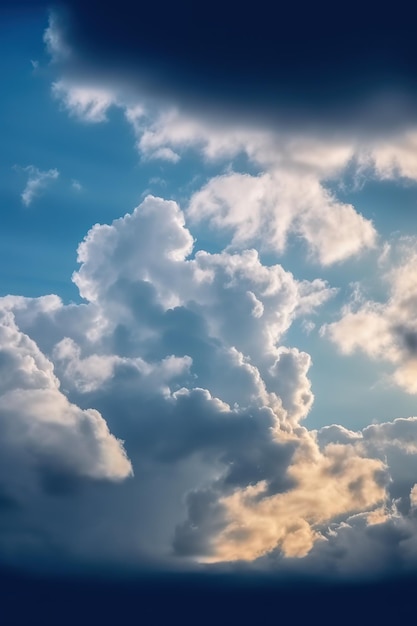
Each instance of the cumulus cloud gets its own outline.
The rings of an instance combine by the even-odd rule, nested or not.
[[[25,188],[21,195],[22,200],[25,206],[29,206],[37,196],[41,194],[51,181],[57,179],[59,175],[58,170],[54,168],[46,171],[42,171],[32,165],[22,168],[24,172],[28,172],[28,180]]]
[[[132,468],[118,440],[108,433],[107,426],[126,442],[126,448],[139,477],[132,481],[149,507],[149,495],[143,495],[149,464],[163,468],[154,472],[165,474],[164,466],[170,466],[168,482],[174,491],[199,488],[207,479],[221,480],[227,490],[269,476],[272,492],[285,484],[285,469],[293,444],[273,440],[271,428],[289,429],[307,414],[313,400],[306,377],[309,361],[305,354],[290,350],[285,357],[277,350],[281,338],[296,317],[310,313],[333,294],[323,281],[297,281],[279,266],[263,266],[254,250],[238,254],[199,252],[193,255],[193,240],[178,204],[149,196],[137,209],[109,225],[95,225],[79,247],[80,269],[73,276],[86,303],[65,305],[55,296],[32,299],[14,296],[3,297],[0,305],[19,337],[23,337],[42,361],[39,377],[45,370],[52,381],[47,385],[39,380],[35,391],[11,393],[12,382],[5,377],[4,423],[18,423],[17,415],[40,434],[32,444],[38,456],[48,455],[47,481],[56,473],[75,474],[92,478],[121,478],[130,475]],[[302,393],[293,388],[280,398],[283,381],[276,381],[285,368],[285,358],[292,365],[293,379],[299,377]],[[147,526],[138,510],[129,522],[124,543],[134,540],[135,529]],[[165,545],[184,512],[182,507],[173,516],[171,503],[163,516],[173,522],[165,532]],[[77,501],[89,519],[94,518],[94,508]],[[64,545],[67,525],[53,528]],[[184,463],[194,467],[189,479],[180,476]],[[157,508],[164,510],[168,506],[153,493]],[[51,525],[42,519],[43,504],[38,504],[39,524]],[[87,541],[89,526],[80,534],[79,541]],[[27,524],[34,518],[30,505],[26,511]],[[121,503],[124,520],[128,514],[125,503]],[[62,426],[59,416],[75,428]],[[67,538],[70,543],[76,540],[72,531]],[[26,374],[24,368],[18,368],[19,376]],[[82,440],[77,445],[78,427]],[[34,370],[31,358],[27,367]],[[9,466],[5,459],[5,477]],[[7,491],[15,493],[11,483]]]
[[[11,560],[26,553],[22,535],[32,537],[41,554],[48,549],[43,538],[52,536],[61,550],[72,550],[80,560],[104,558],[126,563],[144,563],[143,558],[193,560],[211,563],[234,561],[292,563],[301,559],[307,571],[328,560],[341,571],[355,567],[348,559],[336,560],[337,546],[355,541],[356,534],[365,542],[371,527],[383,527],[388,533],[398,516],[413,537],[413,490],[415,472],[414,417],[371,426],[358,433],[336,425],[314,432],[301,426],[314,400],[308,375],[311,359],[307,353],[282,344],[293,321],[310,314],[330,298],[333,291],[322,281],[298,281],[279,265],[263,266],[256,251],[211,253],[193,250],[193,238],[177,203],[149,196],[133,211],[107,225],[94,225],[79,247],[79,268],[73,277],[85,302],[65,305],[56,295],[33,299],[10,295],[1,299],[4,357],[1,404],[4,448],[1,464],[1,492],[20,506],[13,515],[14,525],[6,534],[12,553],[1,547]],[[25,472],[42,486],[30,498],[20,499],[18,483]],[[44,534],[33,534],[34,523]],[[83,519],[82,528],[76,521],[76,514]]]
[[[339,262],[375,246],[377,234],[372,222],[358,213],[353,206],[339,201],[326,187],[323,181],[336,178],[354,163],[357,173],[365,166],[359,139],[328,138],[313,133],[302,136],[275,130],[268,132],[256,127],[244,127],[238,123],[226,125],[216,120],[187,116],[174,109],[163,110],[150,118],[140,106],[137,111],[132,108],[126,108],[126,117],[133,126],[137,139],[137,147],[145,158],[164,158],[177,162],[183,152],[192,149],[198,151],[209,161],[229,161],[243,153],[260,172],[256,175],[246,173],[230,172],[212,178],[190,198],[187,216],[195,222],[207,222],[214,228],[231,234],[231,246],[240,247],[256,244],[262,248],[280,254],[284,252],[289,236],[295,236],[304,239],[313,257],[323,265]],[[375,145],[375,159],[379,153]]]
[[[417,140],[417,134],[414,124],[412,126],[392,136],[378,138],[374,141],[372,146],[362,150],[358,157],[358,165],[363,168],[373,169],[378,177],[383,180],[392,179],[405,178],[413,180],[417,180],[417,160],[416,156]]]
[[[416,257],[414,241],[406,238],[390,251],[386,250],[382,262],[386,265],[389,259],[393,262],[391,268],[383,273],[388,292],[386,302],[367,300],[364,294],[357,294],[345,308],[339,320],[323,327],[322,333],[330,338],[340,349],[345,354],[361,351],[371,358],[385,361],[394,367],[392,380],[409,393],[417,393],[416,376],[416,361],[417,331],[414,319],[414,314],[417,291],[415,273]]]
[[[326,265],[343,260],[365,249],[375,245],[376,233],[372,223],[357,213],[351,205],[340,203],[312,177],[278,172],[256,176],[234,173],[211,179],[204,188],[194,194],[191,199],[189,209],[190,217],[198,221],[206,219],[216,228],[233,230],[232,245],[245,245],[259,241],[263,247],[282,254],[290,234],[300,235],[306,241],[313,255],[321,264]]]
[[[252,560],[280,546],[285,555],[291,557],[302,557],[309,553],[315,542],[322,538],[316,528],[319,524],[354,511],[372,508],[385,499],[385,489],[377,475],[383,468],[382,461],[361,458],[349,446],[329,445],[322,457],[309,443],[302,441],[293,464],[286,470],[297,485],[285,493],[258,500],[265,487],[261,482],[254,487],[247,487],[222,500],[227,512],[228,524],[215,540],[215,558],[226,560],[247,559]]]
[[[206,221],[214,228],[230,234],[231,246],[236,248],[257,245],[281,255],[285,250],[289,237],[300,237],[305,241],[313,259],[324,265],[330,265],[347,259],[375,246],[377,234],[372,222],[358,213],[352,205],[340,202],[328,189],[324,182],[339,175],[356,159],[356,168],[364,168],[363,159],[359,160],[360,142],[356,139],[332,138],[311,133],[304,136],[276,129],[270,132],[255,126],[245,126],[238,122],[227,125],[219,119],[199,115],[189,116],[174,108],[156,104],[145,97],[135,97],[127,90],[102,81],[95,86],[80,82],[69,81],[64,78],[53,84],[53,93],[70,113],[85,121],[102,123],[110,106],[115,105],[123,109],[126,119],[133,129],[137,140],[137,147],[143,159],[161,159],[176,164],[187,150],[198,151],[208,162],[227,163],[244,154],[259,174],[244,174],[232,171],[212,178],[189,199],[188,217],[196,223]]]
[[[20,499],[26,492],[36,488],[36,478],[57,474],[116,480],[121,480],[131,475],[132,469],[121,442],[111,435],[105,422],[99,412],[93,409],[83,410],[69,401],[61,391],[59,382],[55,375],[52,363],[39,349],[35,342],[19,330],[10,311],[1,310],[1,360],[2,380],[0,392],[0,416],[2,459],[2,485],[8,490],[13,489],[13,495]]]

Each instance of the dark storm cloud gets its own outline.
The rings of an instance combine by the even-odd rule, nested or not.
[[[183,107],[199,107],[223,114],[239,115],[256,121],[262,119],[315,123],[331,122],[348,123],[360,120],[369,124],[394,124],[410,113],[409,107],[416,96],[416,63],[413,24],[400,4],[389,10],[365,3],[273,3],[262,1],[245,5],[217,0],[202,4],[189,1],[153,3],[124,0],[104,5],[97,0],[86,2],[75,0],[69,3],[58,3],[55,8],[56,22],[64,41],[73,51],[73,68],[78,74],[124,81],[131,88],[176,102]]]

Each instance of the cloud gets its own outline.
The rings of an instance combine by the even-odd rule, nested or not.
[[[299,235],[305,239],[313,255],[321,264],[325,265],[344,260],[364,249],[375,246],[376,233],[372,223],[357,213],[351,205],[340,203],[311,176],[303,177],[280,171],[276,173],[267,173],[257,176],[234,173],[228,174],[211,179],[204,187],[193,195],[190,201],[189,214],[192,219],[200,221],[205,219],[217,229],[229,229],[233,231],[232,245],[242,246],[246,244],[261,243],[264,249],[271,249],[279,253],[283,252],[290,234]]]
[[[10,295],[1,300],[2,310],[41,355],[54,382],[51,390],[26,393],[20,402],[12,395],[15,409],[5,404],[3,410],[25,415],[26,424],[36,424],[44,414],[39,440],[47,442],[48,465],[41,478],[51,494],[65,492],[69,472],[81,478],[73,496],[74,510],[85,517],[84,529],[72,524],[71,499],[62,496],[66,520],[47,518],[48,506],[41,495],[25,505],[24,521],[17,522],[13,541],[17,551],[23,551],[18,532],[29,532],[36,512],[37,524],[54,535],[63,550],[75,544],[89,546],[82,558],[97,558],[99,536],[108,546],[104,553],[118,559],[128,554],[138,532],[143,536],[138,545],[145,551],[152,536],[168,558],[170,537],[186,513],[180,499],[191,489],[198,489],[207,481],[221,479],[227,491],[268,476],[272,492],[286,485],[285,468],[294,444],[273,440],[271,428],[289,429],[306,415],[313,399],[306,376],[310,361],[305,354],[289,350],[284,357],[278,349],[279,341],[295,317],[307,314],[327,300],[333,293],[323,281],[297,281],[279,266],[263,266],[255,250],[234,254],[193,253],[193,239],[178,204],[149,196],[132,212],[108,225],[95,225],[79,247],[80,269],[73,275],[85,303],[64,305],[56,295],[33,299]],[[129,476],[132,463],[135,473],[130,486],[120,488],[120,494],[85,483],[85,478]],[[56,435],[53,408],[63,413],[76,427],[80,419],[84,444],[76,445],[69,434]],[[115,497],[120,517],[92,539],[98,508],[105,510]],[[285,359],[292,368],[292,386],[281,400],[278,394],[286,383],[275,380],[286,370]],[[16,490],[7,480],[11,460],[4,461],[5,490],[14,497]],[[130,462],[123,455],[121,444],[106,431],[107,426],[124,442]],[[122,518],[126,527],[122,541],[117,530]],[[152,519],[157,516],[164,520],[159,530]],[[129,501],[139,494],[133,513]],[[89,427],[92,431],[91,450],[88,456]],[[152,487],[163,479],[165,487]],[[296,377],[303,392],[297,393]],[[11,382],[4,378],[8,394]],[[88,489],[88,504],[82,494]]]
[[[61,391],[50,360],[42,354],[35,342],[19,330],[11,313],[3,309],[1,313],[1,351],[0,358],[2,373],[0,397],[2,464],[2,482],[9,490],[12,484],[18,498],[35,487],[37,472],[54,473],[117,480],[122,480],[131,474],[131,466],[120,441],[111,435],[103,418],[96,410],[90,409],[83,410],[69,401]]]
[[[82,563],[103,562],[137,567],[148,562],[176,568],[195,559],[211,567],[238,560],[267,570],[312,572],[327,566],[338,573],[364,569],[355,541],[371,552],[370,569],[385,553],[384,538],[400,526],[411,543],[416,532],[412,506],[417,454],[413,445],[415,417],[374,425],[357,432],[335,425],[316,432],[301,426],[314,400],[308,375],[311,360],[307,353],[282,344],[286,332],[296,318],[302,320],[328,300],[333,291],[322,281],[298,281],[279,265],[264,266],[255,250],[214,254],[193,250],[193,238],[177,203],[149,196],[134,211],[108,224],[94,225],[78,248],[80,266],[73,278],[85,302],[65,305],[56,295],[33,299],[10,295],[1,299],[5,347],[1,422],[5,447],[0,466],[1,494],[19,507],[0,512],[13,520],[0,545],[8,563],[47,556],[51,536],[58,551]],[[412,563],[399,542],[391,550],[405,563]],[[19,489],[25,475],[33,493],[22,499]],[[31,538],[30,551],[22,537]]]
[[[371,358],[385,361],[395,367],[391,379],[408,393],[417,393],[417,387],[415,382],[416,364],[417,331],[415,327],[414,312],[417,290],[415,275],[416,254],[414,240],[405,238],[390,251],[385,250],[383,261],[385,267],[389,260],[392,266],[385,272],[383,277],[387,286],[387,298],[385,302],[367,300],[363,294],[357,295],[345,308],[340,319],[322,328],[322,333],[337,345],[344,354],[350,354],[356,351],[361,351]]]
[[[352,165],[359,171],[364,168],[360,144],[357,140],[323,138],[319,135],[269,131],[236,123],[227,125],[208,117],[186,115],[173,108],[159,108],[150,115],[146,105],[129,106],[119,94],[119,105],[124,107],[126,119],[133,127],[137,140],[137,147],[143,158],[168,160],[175,163],[188,151],[195,151],[211,163],[229,163],[237,157],[245,155],[254,168],[261,171],[257,174],[234,172],[230,166],[227,173],[215,176],[191,196],[186,216],[194,223],[206,222],[215,229],[231,235],[231,248],[240,248],[255,244],[265,251],[282,254],[290,237],[300,237],[306,242],[313,259],[324,265],[340,262],[376,245],[377,234],[372,222],[358,213],[353,206],[339,201],[323,181],[334,180]]]
[[[66,110],[72,115],[83,121],[91,123],[96,123],[103,122],[107,120],[106,114],[108,110],[115,102],[113,94],[106,90],[101,88],[96,88],[89,86],[72,85],[62,80],[55,82],[52,86],[52,92],[54,97],[60,100]]]
[[[263,483],[236,492],[222,501],[227,510],[228,524],[215,540],[214,557],[224,560],[254,559],[280,546],[284,554],[289,557],[302,557],[309,553],[316,541],[320,541],[321,537],[315,526],[343,514],[374,507],[386,498],[384,487],[378,479],[378,472],[382,472],[383,464],[377,460],[360,458],[349,446],[334,445],[329,447],[321,458],[314,449],[310,450],[311,444],[303,441],[291,467],[287,471],[297,486],[285,493],[258,500],[264,489]]]
[[[415,149],[417,138],[415,121],[407,118],[405,127],[394,130],[389,128],[382,130],[375,136],[356,143],[356,150],[352,160],[354,167],[353,179],[358,187],[364,184],[366,180],[374,178],[378,180],[397,180],[406,179],[416,181],[417,171]]]
[[[70,56],[71,52],[70,48],[64,40],[59,29],[57,17],[55,14],[51,13],[49,17],[49,23],[48,27],[44,32],[43,40],[50,55],[54,61],[64,60]]]
[[[1,299],[1,310],[17,337],[5,361],[2,424],[13,443],[2,457],[0,501],[8,503],[0,513],[4,528],[0,551],[11,563],[58,559],[97,564],[181,566],[197,560],[214,568],[237,561],[280,571],[360,571],[389,565],[389,559],[415,565],[415,476],[414,417],[373,425],[358,433],[336,425],[315,432],[303,426],[314,399],[308,375],[312,359],[306,352],[286,344],[294,320],[309,328],[307,319],[336,293],[323,279],[299,280],[277,263],[265,264],[254,245],[281,255],[292,236],[302,238],[311,258],[323,266],[341,262],[376,246],[377,236],[373,223],[329,191],[329,183],[353,169],[354,175],[369,171],[378,178],[399,174],[392,164],[407,142],[394,127],[406,105],[392,97],[388,73],[375,75],[366,93],[360,94],[351,58],[364,60],[357,50],[347,52],[345,26],[321,39],[309,24],[303,46],[314,36],[313,60],[300,50],[300,34],[290,27],[277,39],[275,23],[223,8],[222,21],[212,6],[204,26],[186,24],[190,14],[182,7],[162,11],[155,36],[153,7],[143,7],[142,19],[131,24],[121,10],[111,14],[76,3],[63,16],[58,9],[45,37],[60,76],[52,91],[69,114],[92,124],[106,121],[111,105],[121,108],[133,130],[141,158],[169,160],[174,166],[188,150],[217,171],[181,208],[176,202],[149,196],[134,210],[108,224],[93,225],[78,249],[79,268],[72,275],[83,302],[66,305],[55,295],[31,299],[12,295]],[[371,331],[375,320],[357,319],[363,345],[377,355],[399,348],[401,358],[416,347],[408,317],[387,330],[392,335],[384,342],[390,304],[369,306],[380,322],[378,336]],[[217,254],[195,249],[193,229],[204,221],[229,236],[230,245]],[[414,283],[403,267],[391,281],[394,318],[412,304],[405,300]],[[17,477],[26,470],[35,484],[32,495],[21,499]],[[379,132],[385,119],[396,149],[387,156]],[[372,50],[363,80],[380,64],[368,38],[365,45]],[[236,48],[230,43],[240,26],[255,39],[239,36]],[[265,55],[265,45],[281,47],[284,54]],[[249,174],[236,171],[241,158],[247,162]],[[220,34],[214,47],[203,38]],[[400,171],[412,172],[404,155]],[[23,425],[15,442],[12,424]],[[268,29],[256,31],[257,19]],[[336,324],[325,328],[336,336]]]
[[[46,171],[42,171],[32,165],[22,168],[24,172],[28,172],[28,180],[25,188],[21,195],[22,200],[25,206],[30,206],[35,197],[36,197],[48,186],[49,182],[58,178],[59,174],[58,169],[51,169]]]

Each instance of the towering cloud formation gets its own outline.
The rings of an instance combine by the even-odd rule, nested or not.
[[[295,318],[309,314],[333,294],[323,281],[297,281],[280,266],[263,266],[256,252],[210,254],[202,251],[193,254],[193,240],[177,203],[149,196],[132,212],[108,225],[94,225],[79,248],[80,269],[73,276],[86,304],[63,305],[55,295],[33,300],[10,296],[2,299],[4,375],[1,403],[4,447],[2,480],[4,496],[24,507],[24,516],[15,515],[14,538],[17,553],[24,552],[18,533],[27,533],[34,522],[53,533],[62,549],[90,541],[84,558],[97,558],[91,536],[98,512],[118,503],[118,518],[102,527],[98,536],[107,543],[105,558],[125,558],[133,544],[142,552],[151,537],[159,537],[161,553],[168,559],[170,540],[176,557],[193,557],[206,562],[256,559],[277,549],[288,557],[305,557],[316,543],[328,544],[328,526],[334,520],[348,519],[353,513],[366,512],[369,524],[388,523],[391,514],[379,512],[390,503],[389,479],[403,454],[415,454],[404,445],[406,428],[413,428],[413,420],[371,427],[362,433],[353,433],[336,426],[317,433],[300,425],[314,401],[307,375],[311,360],[307,354],[280,344],[284,334]],[[47,518],[58,492],[70,520],[67,504],[73,500],[86,521],[82,528]],[[83,478],[124,479],[133,473],[121,444],[110,434],[104,418],[116,436],[123,438],[136,475],[122,487],[101,489],[88,482],[89,502],[83,496]],[[21,500],[19,484],[27,491],[37,475],[43,490]],[[399,481],[395,498],[407,498],[413,484]],[[165,522],[151,531],[150,518],[161,514]],[[388,446],[393,446],[393,468],[387,467]],[[168,487],[178,498],[175,503],[166,495]],[[388,433],[391,428],[399,432],[394,441]],[[68,490],[74,475],[78,486]]]

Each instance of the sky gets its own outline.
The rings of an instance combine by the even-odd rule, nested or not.
[[[412,580],[417,571],[417,227],[417,84],[412,22],[400,3],[391,13],[350,2],[342,11],[326,3],[271,7],[271,3],[183,3],[18,2],[0,7],[0,63],[3,86],[0,107],[0,583],[11,624],[72,623],[82,603],[89,623],[134,623],[142,614],[151,623],[275,623],[279,617],[289,624],[370,623],[379,616],[397,620],[407,615]]]

